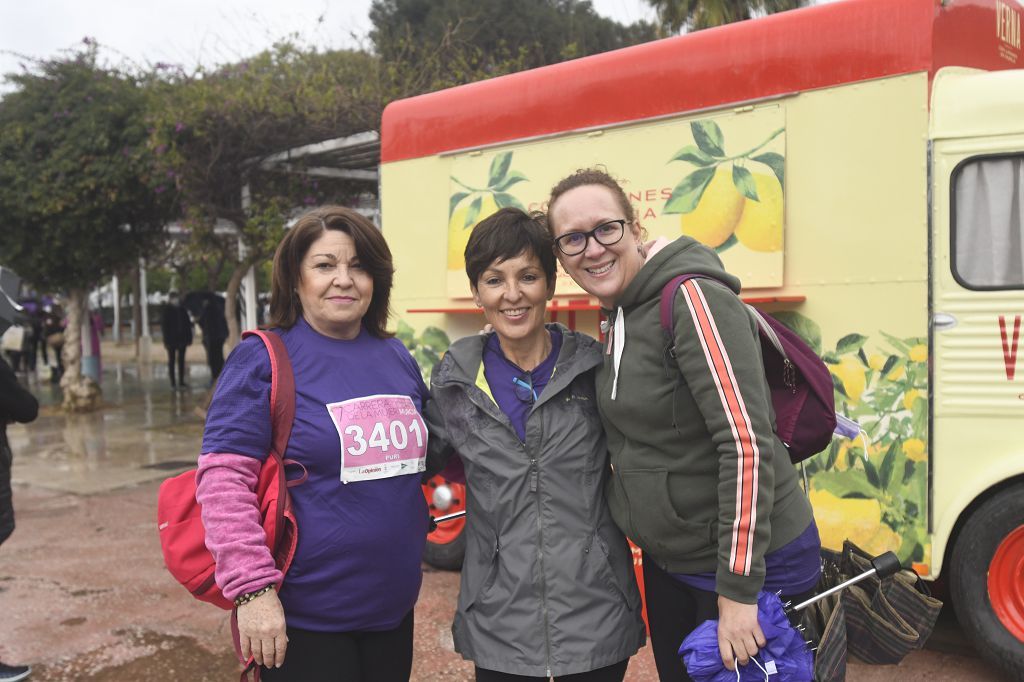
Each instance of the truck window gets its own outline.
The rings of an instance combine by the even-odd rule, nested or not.
[[[951,228],[953,243],[953,274],[961,284],[970,289],[1024,289],[1024,155],[971,159],[962,164],[953,175],[953,224]]]

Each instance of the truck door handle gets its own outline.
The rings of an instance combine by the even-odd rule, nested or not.
[[[952,315],[945,313],[938,312],[933,314],[932,319],[932,325],[934,330],[939,331],[951,329],[957,325],[957,319]]]

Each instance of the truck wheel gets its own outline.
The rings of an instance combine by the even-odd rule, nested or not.
[[[442,570],[461,570],[466,544],[464,531],[466,519],[463,517],[439,524],[436,530],[427,536],[427,541],[422,559],[429,565]],[[464,484],[451,482],[438,475],[422,486],[431,516],[436,517],[465,510],[466,489]]]
[[[962,528],[953,550],[951,564],[951,589],[956,615],[972,642],[985,659],[1008,672],[1015,679],[1024,680],[1024,484],[1017,484],[998,493],[975,510]]]

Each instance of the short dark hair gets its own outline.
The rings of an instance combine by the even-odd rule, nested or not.
[[[353,241],[361,265],[371,276],[374,285],[371,301],[362,322],[369,333],[379,338],[388,338],[394,335],[386,330],[390,310],[390,297],[394,272],[392,254],[380,231],[366,217],[351,209],[340,206],[325,206],[308,211],[300,217],[279,244],[274,257],[268,326],[287,329],[293,327],[303,312],[297,292],[301,276],[301,263],[313,243],[328,230],[337,230],[348,234]]]
[[[508,207],[500,210],[480,222],[473,228],[464,253],[466,273],[473,288],[475,288],[482,273],[494,263],[514,258],[525,253],[537,255],[550,288],[554,284],[557,264],[552,239],[544,223],[543,213],[536,212],[529,214],[518,208]]]
[[[610,190],[619,204],[624,216],[629,223],[637,223],[645,240],[647,231],[638,223],[635,211],[620,183],[605,170],[601,168],[592,167],[580,169],[559,181],[551,190],[547,204],[547,214],[550,215],[557,200],[568,191],[582,186],[595,185],[602,186]],[[548,220],[545,224],[553,236],[554,229]]]

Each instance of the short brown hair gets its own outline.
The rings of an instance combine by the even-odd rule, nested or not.
[[[353,241],[362,267],[371,275],[373,286],[371,301],[362,322],[369,333],[378,338],[388,338],[394,335],[386,330],[390,310],[390,297],[394,272],[392,254],[380,231],[366,218],[354,210],[340,206],[325,206],[311,210],[300,217],[279,244],[274,257],[268,326],[286,329],[293,327],[303,313],[297,290],[301,275],[301,262],[314,242],[328,230],[337,230],[348,234]]]
[[[546,223],[549,231],[554,237],[554,229],[551,224],[550,217],[557,199],[570,190],[583,186],[594,185],[603,186],[612,192],[621,208],[625,217],[630,224],[636,222],[646,240],[646,230],[638,223],[633,206],[618,181],[610,175],[607,171],[600,168],[592,167],[577,170],[573,173],[559,181],[551,190],[547,204],[547,211],[548,219]]]
[[[495,262],[508,260],[525,253],[535,255],[539,261],[550,288],[555,281],[557,264],[551,238],[543,222],[543,213],[528,214],[519,208],[505,207],[478,223],[473,229],[464,252],[465,268],[471,286],[476,289],[481,275]]]

